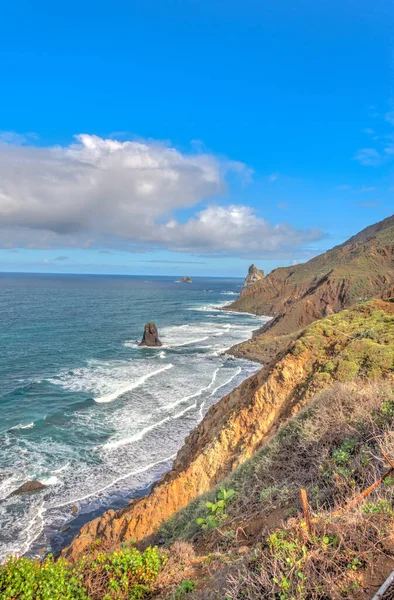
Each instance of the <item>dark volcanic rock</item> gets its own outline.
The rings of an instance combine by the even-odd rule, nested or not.
[[[142,346],[156,347],[163,346],[159,339],[158,335],[158,331],[156,325],[152,322],[150,322],[145,325],[145,328],[143,338],[139,345]]]
[[[18,495],[24,493],[28,493],[38,491],[46,488],[48,486],[46,486],[40,482],[35,480],[31,481],[29,481],[20,486],[19,488],[14,491],[11,495]]]
[[[192,283],[192,278],[189,276],[184,276],[182,277],[181,277],[180,281],[184,283]]]

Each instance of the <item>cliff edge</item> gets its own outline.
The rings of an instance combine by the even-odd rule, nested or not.
[[[250,312],[274,317],[259,333],[270,331],[271,335],[286,335],[299,330],[315,320],[348,307],[360,300],[376,297],[388,298],[394,295],[394,215],[380,222],[368,227],[342,244],[302,264],[277,269],[243,289],[238,299],[225,308],[242,312]]]
[[[186,439],[185,443],[178,453],[172,469],[161,478],[148,496],[131,502],[121,511],[111,511],[85,525],[64,554],[74,560],[98,538],[103,539],[108,548],[129,539],[137,541],[157,531],[161,523],[198,496],[208,491],[256,452],[282,425],[287,419],[297,413],[317,391],[329,386],[335,381],[349,381],[355,377],[372,376],[368,369],[373,365],[373,376],[382,375],[394,368],[394,304],[380,300],[356,305],[351,309],[328,317],[309,326],[284,350],[279,353],[276,359],[213,406],[199,425]],[[368,360],[373,353],[374,361]]]

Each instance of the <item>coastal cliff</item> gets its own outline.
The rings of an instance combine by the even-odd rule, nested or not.
[[[294,266],[275,269],[265,277],[242,290],[238,299],[226,308],[237,311],[254,313],[273,317],[259,333],[265,333],[269,331],[271,336],[286,335],[299,330],[316,320],[350,306],[355,302],[373,297],[386,298],[393,296],[394,290],[394,215],[367,228],[343,244],[314,258],[308,262]]]
[[[377,301],[358,305],[337,315],[332,315],[307,327],[285,350],[280,351],[275,360],[244,382],[210,409],[200,425],[187,437],[184,445],[178,453],[172,469],[162,477],[146,498],[132,501],[121,511],[111,511],[85,525],[64,554],[74,560],[98,538],[103,539],[108,547],[115,546],[125,540],[138,541],[158,530],[161,523],[198,496],[208,491],[236,468],[252,456],[287,420],[298,412],[318,390],[327,387],[337,380],[348,381],[357,376],[368,376],[369,355],[374,354],[374,373],[381,376],[394,367],[393,345],[388,345],[387,336],[392,334],[394,307],[392,303]],[[369,338],[362,337],[367,329],[371,333]]]

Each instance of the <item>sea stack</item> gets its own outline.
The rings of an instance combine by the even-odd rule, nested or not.
[[[247,287],[251,285],[264,278],[264,271],[262,270],[257,269],[257,268],[253,263],[249,268],[247,277],[245,279],[244,283],[244,287]]]
[[[138,346],[158,347],[163,346],[159,339],[158,335],[158,331],[156,325],[152,322],[148,322],[145,326],[144,332],[142,340]]]
[[[184,283],[192,283],[192,278],[189,276],[184,276],[182,277],[181,277],[180,281]]]

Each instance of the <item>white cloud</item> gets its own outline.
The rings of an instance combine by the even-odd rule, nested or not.
[[[368,166],[376,166],[380,165],[383,159],[379,152],[374,148],[362,148],[355,154],[354,159],[358,161],[363,165]]]
[[[274,182],[278,179],[279,175],[279,173],[271,173],[273,174],[269,175],[268,179],[270,182]]]
[[[366,193],[371,192],[376,190],[377,189],[373,186],[368,186],[364,185],[360,190],[361,193]]]
[[[55,248],[76,247],[85,248],[92,247],[138,251],[160,247],[182,252],[237,254],[283,252],[320,238],[322,234],[316,230],[300,231],[285,224],[271,225],[246,206],[208,206],[183,223],[176,219],[177,211],[185,208],[190,210],[225,190],[225,174],[231,169],[247,180],[251,172],[244,164],[219,158],[211,154],[198,152],[185,155],[168,144],[152,141],[120,141],[84,134],[76,136],[76,142],[66,147],[42,147],[0,143],[0,238],[2,247]]]
[[[296,229],[286,224],[273,225],[255,214],[252,208],[240,205],[233,205],[228,207],[211,206],[203,210],[183,224],[172,221],[158,227],[158,236],[161,242],[173,250],[187,252],[198,252],[202,254],[215,254],[222,253],[227,254],[265,256],[274,253],[282,253],[290,248],[298,247],[321,238],[323,233],[316,229],[312,229],[305,231]]]

